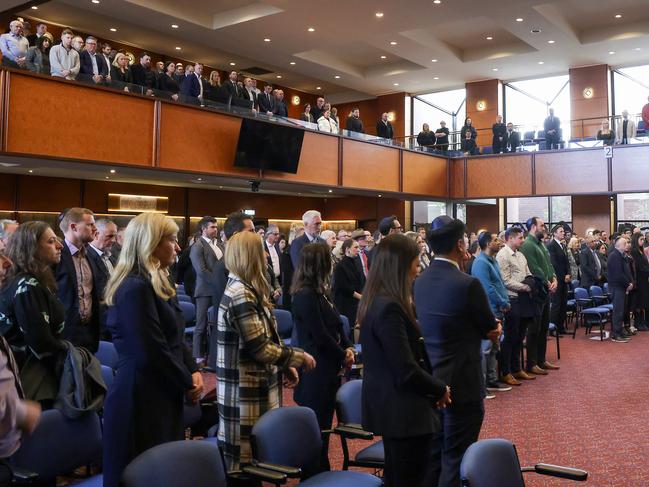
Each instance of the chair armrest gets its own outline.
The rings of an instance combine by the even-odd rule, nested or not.
[[[542,463],[534,465],[534,472],[538,474],[571,480],[576,481],[586,481],[588,477],[588,472],[584,470],[574,468]]]
[[[15,480],[21,483],[32,483],[39,478],[38,474],[34,472],[21,467],[11,466],[13,474]]]
[[[346,438],[355,439],[371,440],[375,437],[372,432],[369,432],[357,427],[340,424],[334,428],[334,432],[339,435]]]
[[[255,461],[253,466],[261,469],[268,470],[282,474],[290,478],[299,478],[302,472],[300,468],[294,467],[278,464],[259,462]]]
[[[242,467],[242,471],[245,476],[265,482],[269,482],[277,485],[286,483],[287,479],[287,475],[279,472],[265,469],[255,466],[250,465]],[[232,477],[237,477],[235,474],[235,476],[229,475]]]

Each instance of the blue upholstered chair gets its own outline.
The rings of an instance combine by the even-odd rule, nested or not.
[[[177,297],[179,302],[187,302],[191,303],[192,302],[191,297],[182,293],[177,293]]]
[[[487,439],[472,444],[465,453],[460,468],[462,487],[525,487],[523,473],[532,472],[543,475],[576,481],[587,481],[588,474],[585,470],[540,463],[534,466],[521,468],[515,446],[509,441],[502,439]]]
[[[273,313],[276,319],[278,328],[278,332],[280,336],[284,341],[285,344],[290,346],[292,343],[292,337],[294,325],[292,314],[289,311],[280,309],[274,309]]]
[[[609,320],[611,311],[608,307],[595,306],[591,297],[586,289],[578,287],[574,289],[575,300],[577,308],[577,321],[573,333],[573,338],[575,338],[578,324],[580,317],[585,328],[585,333],[588,334],[594,325],[600,326],[600,339],[604,340],[604,326]]]
[[[117,368],[118,359],[118,355],[114,345],[110,342],[104,341],[100,341],[98,350],[95,355],[101,364],[109,367],[114,370]]]

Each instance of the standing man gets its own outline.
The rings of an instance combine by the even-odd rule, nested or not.
[[[560,368],[546,360],[547,338],[549,323],[550,294],[556,292],[557,281],[547,248],[542,243],[545,225],[542,219],[538,217],[531,217],[526,223],[528,235],[520,250],[526,258],[531,273],[541,282],[542,286],[539,290],[539,299],[534,322],[528,326],[527,337],[527,361],[526,368],[527,372],[537,375],[547,375],[549,370],[555,370]]]
[[[363,229],[357,229],[352,232],[352,239],[356,240],[359,244],[359,250],[358,259],[356,260],[357,266],[361,272],[363,276],[363,286],[368,276],[369,270],[368,246],[369,242],[366,234]]]
[[[514,130],[514,125],[510,121],[507,125],[507,130],[504,137],[503,144],[503,148],[505,153],[516,152],[520,143],[520,134]]]
[[[544,124],[545,135],[546,143],[546,149],[550,150],[555,149],[559,149],[560,135],[560,119],[554,116],[554,108],[549,108],[549,116],[545,119]]]
[[[23,34],[23,21],[15,20],[10,23],[10,32],[0,35],[0,50],[2,53],[2,65],[8,67],[13,68],[26,69],[26,55],[29,48],[29,41]]]
[[[556,224],[552,230],[552,239],[547,245],[551,263],[557,279],[557,288],[555,292],[551,294],[550,321],[556,325],[558,334],[566,334],[565,325],[567,309],[567,302],[568,286],[572,279],[570,272],[570,266],[567,255],[567,247],[565,241],[565,229],[563,224]]]
[[[272,268],[275,279],[280,280],[281,276],[280,260],[279,255],[280,254],[279,247],[279,235],[280,235],[278,226],[274,224],[269,224],[266,230],[264,245],[264,249],[268,256],[268,260],[269,268]]]
[[[309,210],[303,214],[302,219],[305,231],[303,235],[297,238],[291,243],[290,252],[291,261],[294,269],[296,269],[298,264],[301,251],[304,246],[310,243],[325,243],[320,237],[322,222],[321,213],[316,210]]]
[[[609,288],[612,294],[613,309],[611,342],[624,343],[629,341],[630,336],[624,329],[625,302],[628,294],[634,287],[633,280],[628,259],[626,259],[624,255],[629,242],[625,237],[619,237],[615,242],[615,248],[610,254],[608,258],[608,276]]]
[[[80,54],[80,69],[78,79],[82,81],[93,82],[96,84],[101,84],[110,80],[110,66],[105,64],[104,57],[97,52],[97,39],[89,35],[86,39],[85,49]]]
[[[481,366],[481,339],[498,340],[502,330],[492,314],[486,294],[479,280],[462,272],[460,266],[466,253],[465,226],[463,222],[446,216],[441,216],[432,221],[429,237],[429,244],[435,255],[434,262],[415,280],[414,293],[415,306],[427,352],[430,359],[434,377],[449,385],[452,403],[449,407],[438,411],[441,426],[433,441],[429,477],[426,485],[444,487],[458,487],[460,483],[460,463],[467,448],[478,439],[484,415],[485,384]]]
[[[588,290],[592,285],[600,285],[601,281],[601,276],[602,266],[596,251],[597,245],[599,240],[597,236],[593,235],[588,235],[586,238],[586,246],[580,251],[579,261],[581,280],[581,287],[582,287]]]
[[[536,376],[527,374],[522,368],[520,356],[524,338],[527,329],[535,315],[535,307],[532,298],[530,285],[525,283],[526,278],[531,275],[526,258],[519,250],[524,241],[522,228],[517,227],[511,227],[505,231],[505,245],[496,256],[503,280],[508,293],[511,307],[509,311],[505,313],[504,330],[504,339],[501,346],[500,364],[501,381],[511,386],[519,386],[522,380],[533,380]]]
[[[485,231],[478,236],[478,242],[481,252],[472,265],[471,274],[480,281],[487,295],[492,312],[497,319],[501,321],[506,313],[510,311],[511,307],[508,294],[506,289],[498,266],[495,257],[503,245],[496,234]],[[492,392],[498,391],[502,392],[511,390],[511,386],[499,382],[497,367],[497,357],[500,347],[500,341],[482,340],[482,361],[486,382],[487,391]]]
[[[275,101],[274,96],[272,93],[273,87],[269,84],[264,85],[264,91],[258,95],[259,112],[271,116],[273,115],[275,108]]]
[[[629,119],[629,115],[628,110],[622,110],[622,119],[617,121],[616,126],[616,144],[620,144],[624,145],[628,144],[630,139],[635,138],[636,134],[636,125],[634,120]]]
[[[77,346],[84,347],[94,353],[98,348],[100,335],[99,312],[99,304],[101,297],[97,293],[91,264],[87,255],[88,250],[87,245],[94,240],[96,229],[93,211],[88,209],[75,207],[67,210],[60,223],[60,229],[64,236],[60,262],[55,266],[54,271],[57,284],[57,296],[65,308],[65,326],[62,337]]]
[[[385,112],[381,114],[381,119],[378,121],[376,126],[377,136],[387,139],[394,139],[394,131],[392,126],[388,118],[388,114],[389,113]]]
[[[360,118],[360,112],[358,108],[353,108],[353,109],[350,115],[347,119],[345,129],[352,132],[364,133],[364,129],[362,120]]]
[[[502,115],[498,115],[496,121],[492,126],[493,137],[492,140],[492,149],[494,154],[502,153],[506,147],[505,140],[507,129],[506,125],[503,123],[503,119]]]
[[[313,107],[311,107],[311,113],[313,117],[315,123],[317,123],[318,119],[323,116],[325,109],[325,99],[322,97],[318,97],[316,101],[316,105]]]
[[[645,130],[649,125],[649,96],[648,99],[648,103],[643,106],[642,113],[642,119],[645,125]]]
[[[215,291],[215,278],[214,271],[217,262],[223,259],[224,251],[216,241],[218,230],[216,219],[210,216],[205,216],[199,222],[199,228],[201,235],[190,249],[190,259],[196,274],[196,286],[194,295],[196,303],[196,324],[193,336],[193,345],[192,349],[193,355],[199,365],[204,365],[207,354],[206,349],[207,316],[209,307],[218,304],[213,302]]]
[[[111,254],[111,249],[115,242],[117,234],[117,225],[109,219],[98,219],[95,224],[97,231],[93,240],[88,246],[87,256],[91,266],[93,278],[93,285],[100,300],[98,309],[101,339],[110,339],[110,335],[106,328],[106,307],[102,302],[105,288],[109,278],[113,272],[117,261]]]

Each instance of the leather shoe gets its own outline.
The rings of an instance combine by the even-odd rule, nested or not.
[[[527,370],[527,372],[535,375],[547,375],[550,373],[548,372],[537,365],[536,365],[530,369]]]
[[[522,382],[520,382],[514,378],[512,374],[508,374],[506,375],[501,377],[501,382],[510,386],[520,386]]]
[[[535,376],[528,374],[523,370],[518,371],[512,374],[515,379],[522,380],[535,380]]]
[[[548,370],[559,370],[560,368],[560,366],[558,366],[549,362],[545,361],[540,367],[543,369]]]

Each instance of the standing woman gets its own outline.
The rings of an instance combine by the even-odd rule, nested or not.
[[[107,327],[112,336],[119,358],[114,384],[107,396],[104,409],[104,487],[118,487],[124,468],[130,461],[145,450],[162,443],[183,439],[183,409],[184,399],[195,404],[204,390],[200,373],[189,366],[183,342],[184,323],[181,311],[175,298],[175,290],[169,279],[168,268],[174,263],[178,247],[177,238],[178,228],[171,218],[155,213],[142,213],[130,221],[126,229],[119,260],[106,286],[105,299],[107,306]]]
[[[631,293],[634,297],[633,306],[632,310],[634,311],[635,321],[634,326],[641,331],[647,331],[649,327],[647,322],[649,318],[649,261],[643,251],[645,237],[640,233],[633,233],[631,240],[632,244],[631,251],[635,270],[636,284],[635,293]]]
[[[297,404],[311,408],[316,413],[320,430],[331,430],[336,393],[340,385],[340,372],[343,367],[350,368],[354,362],[354,348],[348,337],[344,334],[342,321],[329,296],[329,281],[332,267],[330,246],[320,243],[306,245],[301,252],[292,287],[292,309],[299,345],[307,352],[314,356],[319,366],[311,374],[300,375],[300,381],[295,390],[294,397]],[[329,435],[324,435],[321,454],[321,471],[329,470],[328,451]]]
[[[472,120],[469,116],[465,120],[464,126],[461,129],[461,133],[460,135],[461,141],[464,141],[466,137],[466,132],[470,132],[471,134],[470,139],[475,140],[477,136],[477,132],[475,128],[472,124]]]
[[[339,263],[335,267],[333,277],[333,283],[332,288],[335,306],[341,314],[347,317],[351,328],[355,327],[358,304],[362,296],[363,285],[365,280],[361,268],[356,262],[359,252],[359,245],[356,240],[349,238],[344,241],[341,248],[343,256]]]
[[[362,398],[363,428],[383,437],[385,452],[385,487],[422,487],[438,483],[426,483],[427,466],[433,445],[433,435],[441,428],[433,407],[443,408],[450,404],[450,389],[442,382],[432,376],[430,364],[413,308],[412,287],[419,268],[419,249],[415,241],[402,235],[391,235],[382,239],[371,266],[365,291],[359,307],[360,341],[363,347],[364,375]]]
[[[62,245],[49,225],[41,221],[32,221],[20,225],[9,239],[7,250],[7,256],[12,264],[7,270],[0,294],[0,332],[13,349],[26,399],[39,401],[44,409],[51,409],[58,394],[61,371],[57,365],[57,354],[67,352],[67,348],[59,338],[64,328],[65,310],[63,305],[56,296],[56,282],[51,268],[60,262]]]
[[[228,241],[225,253],[225,266],[230,272],[226,289],[221,300],[218,314],[217,337],[218,350],[217,355],[217,399],[219,410],[218,442],[223,452],[227,470],[238,470],[241,464],[251,463],[252,457],[250,437],[253,426],[264,413],[279,406],[279,392],[278,373],[280,369],[285,373],[285,385],[293,388],[299,380],[296,367],[304,366],[305,372],[315,368],[315,361],[311,355],[297,348],[285,346],[279,336],[269,300],[269,285],[265,277],[266,261],[262,244],[257,234],[244,231],[236,234]]]
[[[176,64],[172,61],[167,61],[165,64],[164,73],[160,76],[159,81],[159,89],[165,92],[173,101],[178,101],[179,97],[180,87],[175,75],[176,68]]]
[[[569,242],[567,251],[567,255],[569,263],[570,269],[570,274],[573,280],[579,280],[579,239],[576,237],[572,237]]]
[[[290,289],[294,272],[290,255],[290,247],[286,235],[281,234],[278,239],[281,283],[282,287],[282,308],[291,311],[291,300]]]

